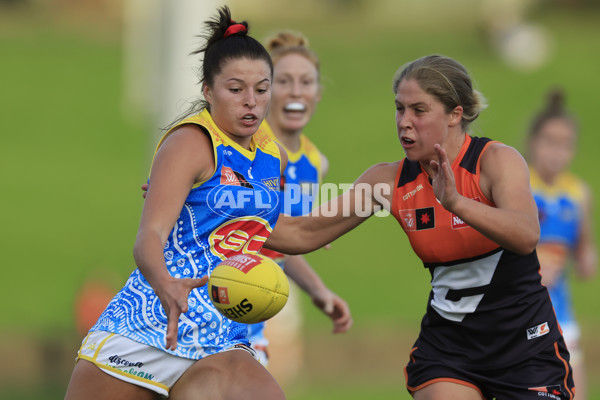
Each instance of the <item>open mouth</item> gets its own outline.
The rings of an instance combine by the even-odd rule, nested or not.
[[[401,138],[401,143],[403,144],[410,145],[415,143],[415,141],[411,139],[404,137]]]
[[[291,103],[287,103],[284,108],[284,111],[298,112],[302,112],[306,111],[306,107],[303,103],[297,102],[293,102]]]

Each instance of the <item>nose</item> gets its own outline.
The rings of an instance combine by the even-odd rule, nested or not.
[[[291,95],[294,96],[300,96],[302,90],[301,85],[302,84],[298,81],[293,81],[291,87]]]
[[[256,98],[254,92],[250,91],[248,91],[244,104],[246,107],[251,109],[255,107],[256,105]]]
[[[409,128],[411,125],[410,120],[406,112],[402,113],[397,111],[396,114],[396,122],[398,129],[402,129],[403,130]]]

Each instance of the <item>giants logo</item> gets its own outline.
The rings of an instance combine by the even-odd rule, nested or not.
[[[223,260],[239,253],[250,254],[254,254],[259,251],[270,234],[272,229],[267,221],[261,218],[253,216],[242,217],[226,222],[213,231],[209,236],[210,249],[213,254]]]
[[[547,322],[545,322],[541,324],[527,329],[527,339],[529,340],[543,336],[549,333],[550,331],[549,327]]]

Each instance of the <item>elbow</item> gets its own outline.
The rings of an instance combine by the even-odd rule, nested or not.
[[[529,234],[522,236],[514,246],[513,251],[518,254],[522,255],[526,255],[530,254],[534,252],[538,244],[540,235],[539,228],[533,231]]]

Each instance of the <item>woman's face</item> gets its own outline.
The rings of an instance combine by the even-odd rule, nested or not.
[[[563,118],[553,118],[545,122],[541,127],[537,134],[530,140],[530,151],[531,163],[540,175],[552,178],[567,168],[571,161],[575,153],[576,141],[576,133],[574,125],[569,121]]]
[[[252,136],[258,129],[266,115],[271,98],[271,71],[269,65],[264,60],[253,60],[246,58],[227,60],[220,73],[215,76],[212,86],[204,85],[203,94],[206,100],[210,105],[210,113],[217,126],[232,139],[246,148],[249,144]]]
[[[272,100],[268,117],[270,125],[278,132],[292,133],[301,132],[310,120],[321,97],[318,71],[314,64],[308,59],[300,54],[290,53],[280,58],[274,66],[274,75],[272,91]]]
[[[395,99],[396,107],[396,122],[399,139],[408,159],[412,161],[426,162],[437,158],[433,145],[437,143],[443,147],[448,137],[449,127],[456,126],[457,122],[460,123],[460,116],[456,116],[454,112],[447,114],[444,105],[433,96],[422,90],[418,82],[414,79],[403,79],[398,85]]]

